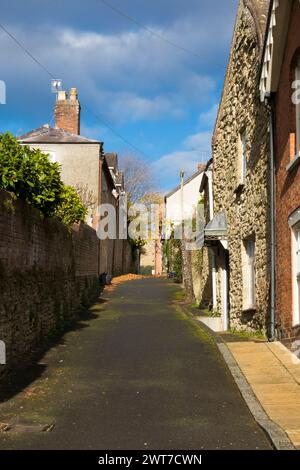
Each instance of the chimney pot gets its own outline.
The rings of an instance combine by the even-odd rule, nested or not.
[[[77,88],[71,88],[69,94],[69,99],[72,101],[76,101],[78,98],[78,93]]]
[[[60,90],[59,92],[58,90],[58,95],[57,97],[58,101],[62,101],[66,100],[66,91],[64,91]]]

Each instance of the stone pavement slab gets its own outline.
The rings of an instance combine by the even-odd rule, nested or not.
[[[249,341],[249,342],[226,343],[229,349],[252,389],[257,398],[271,420],[277,424],[284,430],[295,447],[300,447],[300,361],[295,355],[279,342],[271,343],[258,343]]]

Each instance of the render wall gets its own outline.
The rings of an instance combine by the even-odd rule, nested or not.
[[[45,153],[49,153],[52,158],[61,165],[61,174],[63,182],[67,185],[75,187],[78,186],[82,188],[87,187],[95,203],[95,207],[90,209],[86,221],[91,226],[93,226],[93,214],[94,217],[99,199],[99,164],[101,149],[100,144],[95,143],[83,144],[39,144],[30,144],[30,148],[38,148]]]

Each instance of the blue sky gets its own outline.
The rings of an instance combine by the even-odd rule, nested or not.
[[[141,151],[141,158],[147,158],[152,166],[157,179],[158,188],[162,190],[170,189],[178,183],[178,173],[182,167],[188,175],[196,169],[197,163],[208,158],[210,150],[210,139],[225,73],[237,4],[237,0],[122,0],[108,0],[135,19],[171,41],[196,53],[197,57],[169,45],[110,9],[99,0],[42,0],[1,0],[1,23],[36,57],[58,78],[62,78],[65,88],[78,87],[81,103],[97,113],[117,131]],[[7,88],[7,105],[0,105],[0,132],[8,130],[15,134],[20,134],[46,123],[53,124],[53,110],[55,98],[50,89],[50,78],[0,29],[0,80],[5,80]],[[103,123],[87,112],[83,105],[82,116],[82,134],[105,142],[105,151],[118,151],[120,156],[137,152],[105,127]]]

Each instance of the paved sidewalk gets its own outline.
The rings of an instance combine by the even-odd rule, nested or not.
[[[300,361],[285,346],[278,342],[272,343],[242,342],[229,342],[227,346],[244,374],[254,393],[271,420],[280,426],[287,434],[294,446],[300,449]]]

